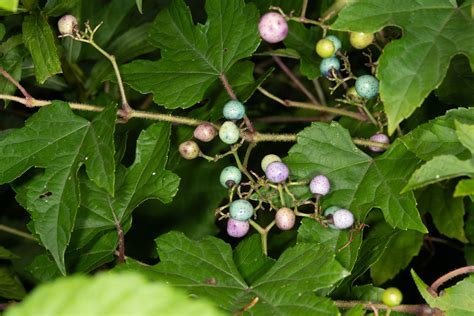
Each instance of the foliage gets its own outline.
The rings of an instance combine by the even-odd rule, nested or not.
[[[391,307],[391,313],[441,310],[447,315],[466,315],[473,310],[473,276],[444,284],[447,279],[474,271],[472,266],[453,270],[474,263],[474,74],[473,1],[418,0],[292,1],[265,0],[147,1],[112,0],[101,2],[78,0],[0,1],[0,193],[3,201],[0,217],[0,306],[9,315],[52,314],[147,314],[258,315],[364,315],[373,309],[388,310],[382,303],[383,288],[400,287],[407,305]],[[214,137],[224,123],[222,108],[232,98],[246,105],[243,120],[235,120],[237,142],[229,145]],[[281,14],[288,24],[288,34],[282,42],[268,44],[259,37],[259,17],[270,11]],[[340,69],[319,70],[322,60],[315,50],[315,43],[329,35],[336,36],[343,45],[332,58],[341,64]],[[226,221],[240,211],[229,212],[231,201],[246,200],[253,217],[240,223],[246,236],[240,239],[226,235]],[[363,50],[350,46],[349,31],[374,34],[374,41]],[[73,14],[79,22],[70,34],[59,35],[56,22],[65,14]],[[261,159],[269,153],[282,157],[274,176],[261,169]],[[364,99],[353,88],[356,78],[371,77],[371,99]],[[309,182],[321,174],[329,179],[329,192],[312,194]],[[220,172],[229,165],[239,168],[239,183],[219,181]],[[193,138],[193,129],[205,122],[212,135],[205,142]],[[338,230],[335,212],[345,208],[350,228]],[[196,155],[180,155],[179,144],[192,140]],[[275,212],[286,206],[285,225],[275,224]],[[455,270],[428,286],[447,271]]]

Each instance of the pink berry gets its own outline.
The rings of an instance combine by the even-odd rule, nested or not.
[[[258,25],[259,32],[262,39],[269,43],[276,43],[284,40],[288,33],[288,25],[284,17],[278,13],[274,12],[269,12],[262,16]]]
[[[249,222],[247,221],[241,221],[230,218],[229,219],[227,223],[227,232],[229,236],[237,238],[240,238],[244,236],[248,233],[249,229]]]
[[[186,141],[180,144],[179,147],[179,151],[182,157],[188,160],[190,160],[194,159],[198,157],[200,153],[200,149],[196,142],[189,140],[191,141]]]
[[[295,224],[295,216],[294,212],[290,208],[284,207],[279,209],[276,213],[275,217],[275,221],[278,228],[282,230],[289,230],[293,228]]]
[[[382,133],[378,133],[369,138],[372,141],[377,142],[385,144],[389,144],[390,142],[390,140],[387,135],[386,135]],[[382,152],[386,150],[383,148],[371,146],[368,147],[371,151],[376,152]]]
[[[310,183],[310,191],[314,194],[318,194],[322,196],[326,195],[329,192],[330,188],[330,184],[329,180],[326,176],[322,175],[318,175],[313,178]]]
[[[195,130],[194,131],[193,136],[197,139],[204,142],[209,142],[214,139],[217,134],[217,132],[215,128],[209,123],[205,122],[197,126]]]
[[[279,183],[283,182],[288,178],[289,174],[289,170],[287,166],[282,162],[278,161],[274,161],[268,165],[265,171],[266,176],[271,182],[275,183]]]

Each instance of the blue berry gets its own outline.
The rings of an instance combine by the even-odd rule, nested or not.
[[[226,188],[230,188],[234,185],[238,185],[240,183],[242,176],[241,172],[237,167],[233,166],[228,166],[221,171],[220,178],[220,182],[222,186]]]
[[[237,142],[240,136],[240,132],[239,129],[236,124],[231,121],[225,121],[219,130],[219,136],[222,141],[227,144],[233,144]]]
[[[334,226],[338,229],[344,229],[348,228],[352,226],[354,222],[354,216],[349,210],[345,209],[340,209],[335,212],[334,211],[333,218]]]
[[[330,188],[330,184],[329,180],[326,176],[322,175],[318,175],[313,178],[310,183],[310,191],[314,194],[318,194],[322,196],[326,195],[329,192]]]
[[[227,232],[229,236],[236,238],[240,238],[244,236],[248,233],[250,227],[249,226],[249,222],[247,221],[241,221],[230,218],[227,223]]]
[[[239,120],[243,118],[245,114],[245,109],[244,105],[240,102],[236,100],[231,100],[226,103],[223,109],[223,115],[226,119],[231,120]]]
[[[331,40],[335,48],[335,52],[336,52],[342,48],[342,44],[340,40],[336,36],[332,35],[328,35],[330,36],[326,36],[325,39]]]
[[[357,94],[364,98],[369,99],[371,99],[377,96],[379,91],[379,84],[378,80],[374,76],[368,75],[365,75],[358,77],[355,83],[355,87]]]
[[[282,162],[278,161],[274,161],[268,165],[265,171],[266,176],[271,182],[276,183],[281,183],[285,181],[289,176],[289,170],[287,166]]]
[[[323,76],[328,77],[332,73],[331,69],[334,69],[336,72],[339,71],[339,70],[341,66],[339,60],[335,57],[331,57],[322,59],[320,65],[320,71]]]
[[[281,161],[281,158],[278,156],[274,154],[269,154],[265,156],[264,156],[261,162],[261,167],[263,171],[265,171],[269,164],[275,161]]]
[[[236,200],[231,203],[229,209],[230,213],[230,217],[233,219],[241,221],[245,221],[249,220],[252,216],[254,212],[254,209],[251,203],[246,200],[241,199],[237,200]]]

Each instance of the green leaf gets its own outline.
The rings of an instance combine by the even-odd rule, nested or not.
[[[445,75],[452,57],[460,53],[465,54],[470,60],[471,69],[474,69],[474,32],[465,32],[474,29],[474,21],[471,16],[471,5],[470,0],[458,6],[443,0],[409,1],[399,0],[387,2],[381,2],[377,0],[363,0],[353,2],[341,11],[337,20],[331,27],[339,30],[363,32],[376,32],[389,25],[400,26],[403,30],[403,37],[386,45],[380,58],[377,76],[380,81],[380,96],[383,102],[388,119],[388,130],[391,135],[400,122],[411,115],[422,103],[429,93],[440,85]]]
[[[64,14],[69,13],[75,8],[79,6],[80,6],[81,2],[80,0],[48,0],[43,10],[46,15],[51,16],[59,16]]]
[[[3,40],[4,35],[5,37],[6,32],[4,24],[0,23],[0,41]]]
[[[35,232],[45,247],[50,251],[62,273],[65,273],[64,253],[70,238],[79,204],[79,198],[77,172],[81,165],[85,164],[88,175],[95,183],[110,190],[114,187],[114,156],[113,133],[115,126],[116,112],[115,108],[111,107],[98,114],[92,122],[86,120],[73,114],[68,105],[61,102],[54,102],[49,106],[41,109],[27,121],[25,127],[12,132],[0,142],[0,183],[6,183],[11,182],[33,167],[45,168],[44,173],[34,177],[23,185],[26,207],[32,216]]]
[[[382,284],[396,276],[399,272],[407,267],[411,261],[419,252],[423,244],[423,234],[419,232],[411,230],[399,231],[390,240],[385,251],[376,263],[370,268],[370,274],[374,284],[378,285]]]
[[[361,316],[365,315],[365,311],[362,305],[360,304],[357,305],[346,311],[343,315],[346,316]]]
[[[331,182],[331,192],[323,199],[323,207],[334,205],[344,207],[352,211],[358,220],[363,221],[368,213],[373,208],[380,208],[386,220],[391,226],[403,229],[413,229],[422,232],[426,232],[416,207],[416,203],[413,195],[409,193],[399,194],[401,190],[418,163],[418,159],[408,151],[405,145],[397,141],[382,155],[374,159],[361,151],[354,145],[348,131],[335,122],[330,124],[320,123],[313,123],[310,128],[306,128],[298,134],[297,144],[292,147],[286,160],[291,171],[291,175],[298,179],[304,179],[308,180],[318,174],[325,174]],[[403,168],[398,167],[403,164]]]
[[[11,299],[22,299],[26,294],[25,290],[22,284],[14,274],[12,270],[8,267],[0,264],[0,297]]]
[[[287,48],[294,49],[298,54],[300,58],[300,72],[310,80],[314,79],[320,75],[319,66],[321,60],[315,52],[315,45],[322,35],[319,27],[315,27],[307,28],[303,25],[295,21],[288,21],[289,31],[288,35],[284,41],[284,43]]]
[[[7,260],[16,259],[19,257],[7,249],[1,246],[0,247],[0,259]]]
[[[20,81],[22,72],[22,65],[24,56],[25,56],[24,49],[18,47],[10,50],[0,58],[0,66],[12,76],[15,80]],[[15,93],[17,87],[8,80],[3,76],[1,76],[0,81],[0,93],[7,94],[11,95]]]
[[[241,241],[234,251],[233,258],[238,270],[246,282],[250,284],[255,281],[274,265],[275,261],[271,258],[264,255],[261,246],[261,239],[259,234],[253,234]]]
[[[240,59],[248,57],[254,52],[260,42],[257,30],[258,12],[253,5],[244,5],[243,0],[231,0],[227,1],[213,0],[206,0],[206,10],[208,18],[206,25],[194,25],[189,9],[182,0],[175,0],[169,7],[159,13],[149,33],[149,40],[155,46],[161,49],[161,60],[157,61],[138,60],[121,67],[125,82],[135,89],[143,93],[153,92],[155,102],[169,108],[188,108],[202,99],[207,88],[221,75],[227,72],[234,63]]]
[[[307,219],[303,219],[298,229],[298,243],[313,243],[322,245],[324,248],[332,250],[336,255],[336,259],[350,272],[354,266],[357,259],[362,240],[362,232],[356,231],[340,230],[322,226],[321,224],[313,220]]]
[[[474,90],[474,74],[469,66],[469,62],[465,56],[459,55],[451,59],[451,63],[443,82],[435,92],[439,99],[448,104],[455,104],[459,106],[470,106],[474,105],[474,96],[470,92]]]
[[[415,189],[444,180],[461,176],[467,176],[474,177],[474,159],[466,160],[459,160],[456,156],[448,155],[440,155],[427,162],[414,172],[407,185],[403,188],[403,192]]]
[[[138,11],[142,14],[143,14],[142,7],[142,0],[136,0],[136,3]]]
[[[454,196],[455,197],[474,195],[474,179],[464,179],[459,181],[455,189]]]
[[[35,68],[35,73],[37,81],[41,84],[45,82],[50,77],[55,74],[62,72],[61,65],[56,47],[53,33],[47,19],[42,15],[36,13],[25,17],[23,24],[23,40],[25,45],[31,54]]]
[[[161,262],[153,267],[140,267],[136,265],[131,265],[132,269],[143,271],[148,277],[168,282],[176,286],[184,288],[193,295],[211,298],[215,304],[226,311],[235,313],[240,311],[251,302],[256,303],[247,311],[253,315],[276,313],[280,315],[310,314],[323,315],[333,315],[337,313],[337,309],[332,302],[328,299],[315,296],[312,291],[330,287],[348,274],[335,259],[333,253],[321,247],[309,244],[300,244],[285,251],[274,265],[262,276],[250,286],[245,282],[232,258],[232,251],[229,245],[214,237],[208,237],[198,241],[191,241],[181,233],[172,232],[159,237],[156,241]]]
[[[464,147],[466,147],[474,156],[474,124],[467,125],[456,121],[455,123],[456,133],[460,142],[461,142]]]
[[[443,311],[445,316],[458,316],[471,315],[474,310],[474,297],[470,294],[474,293],[474,276],[469,276],[452,287],[445,289],[443,294],[437,297],[434,297],[427,291],[428,285],[421,280],[415,271],[411,270],[412,276],[419,291],[422,296],[431,307],[436,307]]]
[[[129,272],[125,274],[104,273],[94,277],[84,276],[76,276],[59,279],[55,282],[44,284],[35,289],[31,295],[20,304],[16,304],[7,310],[6,316],[51,315],[116,315],[123,314],[146,315],[168,315],[172,316],[185,315],[201,315],[205,316],[222,315],[209,302],[190,298],[180,291],[164,284],[149,282],[140,275]]]
[[[17,10],[18,2],[20,1],[16,0],[0,0],[0,8],[5,10],[14,12]]]
[[[423,191],[417,199],[420,206],[420,210],[431,214],[434,224],[439,232],[444,235],[451,238],[455,238],[464,243],[468,242],[464,230],[464,216],[465,212],[463,200],[462,198],[453,198],[452,190],[444,188],[438,185],[434,185]]]

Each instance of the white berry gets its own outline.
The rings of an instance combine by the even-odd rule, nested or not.
[[[286,21],[283,16],[278,13],[273,12],[269,12],[262,16],[258,25],[259,32],[262,39],[269,43],[276,43],[284,40],[288,33],[288,25]]]
[[[345,209],[339,209],[333,214],[333,218],[334,226],[338,229],[344,229],[348,228],[352,226],[354,222],[354,215],[349,210]]]
[[[78,23],[76,18],[72,15],[66,15],[62,17],[61,17],[59,21],[58,22],[58,29],[61,35],[72,35],[77,31],[77,27]]]
[[[329,180],[326,176],[322,175],[318,175],[313,178],[310,183],[310,191],[314,194],[318,194],[322,196],[326,195],[329,192],[330,188],[330,184]]]

